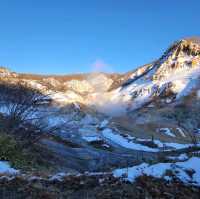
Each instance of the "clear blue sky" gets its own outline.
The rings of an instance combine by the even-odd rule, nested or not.
[[[124,72],[131,70],[140,65],[150,62],[159,57],[162,53],[173,41],[186,36],[196,35],[200,34],[200,0],[96,0],[0,0],[0,65],[7,66],[13,70],[19,72],[29,72],[47,74],[60,74],[84,72],[88,72],[97,68],[101,70]]]

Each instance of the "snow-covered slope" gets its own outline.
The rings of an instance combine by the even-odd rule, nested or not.
[[[167,104],[169,104],[180,99],[184,96],[188,95],[195,90],[199,94],[198,84],[200,75],[200,45],[199,38],[190,38],[178,41],[171,45],[161,58],[149,64],[147,64],[133,71],[120,75],[115,74],[95,73],[79,75],[61,76],[47,76],[27,75],[15,74],[4,68],[0,69],[0,75],[11,82],[23,81],[30,86],[40,90],[51,97],[53,101],[62,105],[73,103],[80,103],[95,108],[99,111],[111,115],[117,115],[124,114],[133,110],[149,105],[155,101],[161,101]]]
[[[123,113],[140,108],[147,104],[151,103],[156,98],[157,100],[162,98],[166,103],[170,103],[181,98],[189,94],[198,87],[198,83],[200,74],[200,43],[198,38],[190,38],[188,39],[184,39],[174,43],[163,55],[160,59],[149,64],[147,64],[133,71],[120,75],[115,74],[111,75],[103,73],[94,73],[77,76],[62,77],[54,76],[37,78],[33,76],[28,77],[27,75],[10,75],[14,74],[3,68],[2,73],[4,78],[6,73],[9,81],[20,78],[20,81],[25,81],[32,87],[45,91],[45,93],[51,94],[53,100],[61,104],[73,103],[74,102],[85,104],[89,106],[96,107],[99,111],[113,115]]]
[[[122,106],[128,110],[132,110],[140,108],[145,104],[149,103],[157,97],[161,96],[166,95],[166,100],[170,101],[171,100],[178,99],[189,94],[194,88],[197,88],[200,75],[200,45],[191,39],[182,40],[177,42],[170,47],[159,60],[152,64],[145,66],[147,67],[140,68],[133,73],[127,81],[118,88],[112,92],[111,99],[113,104],[117,104]],[[171,95],[167,96],[169,92]]]
[[[115,74],[95,73],[81,75],[59,76],[44,76],[15,74],[4,68],[0,69],[1,80],[5,83],[14,84],[23,83],[28,85],[27,89],[32,88],[40,90],[41,93],[47,96],[43,103],[39,104],[37,111],[34,115],[48,127],[54,129],[51,132],[57,139],[49,137],[45,138],[41,138],[40,143],[53,152],[63,157],[65,163],[70,169],[81,170],[89,169],[92,170],[110,168],[113,164],[122,167],[126,166],[128,161],[136,160],[140,162],[144,160],[140,154],[144,155],[147,160],[157,160],[157,153],[184,150],[192,146],[196,140],[196,146],[199,146],[199,135],[193,136],[196,129],[199,133],[200,126],[199,119],[200,115],[198,112],[200,105],[198,98],[200,95],[200,47],[198,39],[184,39],[173,44],[164,54],[161,58],[153,62],[128,73],[119,75]],[[185,106],[184,96],[193,98],[189,106]],[[5,118],[8,114],[3,104],[0,111]],[[182,100],[182,107],[175,106],[180,104]],[[190,94],[196,92],[196,97]],[[30,122],[35,123],[28,118]],[[149,165],[146,165],[148,171]],[[69,161],[65,162],[69,157]],[[82,159],[83,163],[79,161]]]
[[[196,166],[200,164],[200,158],[194,157],[183,162],[169,163],[160,163],[152,165],[149,165],[145,163],[143,163],[140,165],[128,168],[122,169],[118,169],[113,171],[114,176],[119,177],[121,177],[126,176],[126,180],[130,181],[134,181],[137,177],[144,175],[151,176],[158,178],[163,178],[169,181],[173,178],[172,176],[176,176],[179,180],[185,183],[200,186],[200,166]],[[192,171],[193,173],[191,176],[186,172],[188,171]],[[168,175],[171,171],[171,176]]]

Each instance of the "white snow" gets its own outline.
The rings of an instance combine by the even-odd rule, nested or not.
[[[5,161],[0,161],[0,173],[3,174],[3,173],[10,174],[15,174],[19,173],[19,171],[15,169],[10,167],[9,163]]]
[[[104,137],[109,140],[125,148],[137,150],[144,151],[154,152],[158,152],[158,149],[147,147],[149,146],[140,145],[142,144],[135,143],[129,140],[124,137],[123,137],[117,133],[112,131],[112,129],[107,128],[102,131],[103,138]]]
[[[161,128],[160,127],[159,132],[164,134],[168,136],[175,137],[176,137],[171,131],[169,128]]]
[[[200,129],[197,129],[197,131],[195,133],[200,135]]]
[[[126,180],[127,180],[131,182],[133,182],[137,177],[141,176],[143,171],[148,167],[148,164],[147,163],[143,163],[137,166],[130,167],[121,169],[117,169],[113,171],[114,178],[115,177],[122,177],[124,176]]]
[[[91,114],[86,114],[85,117],[82,118],[80,122],[81,124],[86,125],[93,124],[97,124],[98,123],[98,119],[97,118],[90,115]]]
[[[111,147],[107,144],[102,144],[102,146],[106,148],[110,148]]]
[[[192,159],[191,157],[188,161],[184,162],[177,163],[175,164],[184,170],[183,172],[183,174],[185,170],[193,170],[194,172],[194,173],[191,180],[194,181],[191,183],[199,186],[200,186],[200,158],[194,157]],[[183,182],[187,182],[187,179],[184,178],[184,176],[178,175],[179,179],[183,181]],[[189,179],[190,181],[190,178]]]
[[[129,135],[125,137],[122,136],[116,132],[115,132],[111,129],[107,128],[102,131],[102,136],[106,139],[125,148],[142,151],[152,152],[167,151],[173,150],[176,149],[182,149],[187,148],[193,146],[192,144],[184,144],[169,142],[162,142],[159,140],[154,140],[154,143],[159,147],[157,148],[153,148],[143,145],[139,143],[134,143],[134,139],[136,141],[151,141],[151,139],[142,139],[133,137]]]
[[[109,121],[105,119],[105,120],[102,121],[100,125],[100,128],[104,128],[108,125]]]
[[[152,176],[158,178],[162,178],[170,180],[172,176],[167,176],[167,175],[166,171],[170,170],[173,174],[183,182],[186,183],[195,185],[200,186],[200,158],[194,157],[184,162],[168,163],[160,163],[152,165],[147,164],[143,163],[137,166],[130,167],[121,169],[117,169],[113,171],[113,175],[116,177],[123,177],[127,180],[131,182],[135,181],[136,178],[143,175]],[[187,173],[187,170],[191,170],[195,173],[191,176]]]
[[[154,95],[160,93],[165,89],[170,88],[173,92],[177,94],[177,99],[188,94],[198,85],[197,80],[200,75],[200,67],[198,64],[194,67],[190,67],[183,63],[184,64],[179,63],[179,67],[171,69],[171,64],[175,63],[174,60],[166,59],[160,64],[159,68],[155,67],[151,70],[142,76],[131,83],[126,86],[116,89],[115,92],[112,92],[112,102],[114,98],[114,104],[121,104],[120,107],[126,107],[125,109],[133,110],[139,108],[146,103],[151,101]],[[193,59],[193,57],[184,55],[184,62]],[[160,77],[158,79],[154,78],[156,76]],[[131,82],[131,77],[127,82],[129,81]]]
[[[42,81],[49,84],[54,87],[56,87],[60,86],[60,82],[54,78],[52,77],[46,77],[48,78],[43,78]]]
[[[70,90],[69,90],[65,92],[52,92],[50,96],[54,101],[64,105],[67,104],[76,102],[80,102],[83,103],[84,101],[84,100],[81,95],[78,94]]]
[[[68,88],[72,89],[80,93],[89,92],[93,92],[94,90],[94,89],[90,83],[88,81],[84,80],[78,81],[80,80],[70,80],[72,81],[68,81],[63,84]]]
[[[191,144],[183,144],[179,143],[167,142],[162,142],[159,140],[154,140],[154,143],[158,145],[158,147],[162,148],[165,147],[163,148],[169,147],[175,149],[182,149],[194,146]],[[169,151],[169,149],[164,149],[167,151]]]
[[[49,178],[49,181],[63,181],[63,178],[67,176],[67,174],[65,173],[60,172],[62,173],[58,173],[54,175]]]
[[[162,142],[159,140],[155,140],[153,141],[159,148],[163,148],[161,150],[169,151],[172,149],[165,149],[170,147],[171,148],[173,149],[171,150],[176,149],[182,149],[194,146],[191,144],[183,144],[179,143],[167,142]],[[151,141],[151,139],[144,139],[138,138],[135,140],[142,141]],[[135,137],[131,138],[134,139],[134,138]]]
[[[97,131],[95,126],[85,125],[81,128],[79,128],[78,133],[79,131],[80,135],[82,138],[83,139],[88,142],[98,141],[102,140],[101,136],[99,135]]]
[[[180,134],[182,137],[186,137],[186,136],[182,129],[181,128],[177,128],[177,130]]]
[[[178,156],[168,156],[167,158],[171,160],[178,160],[183,161],[188,159],[188,158],[187,154],[183,153],[185,154],[181,154]]]
[[[98,136],[94,136],[96,135],[92,136],[82,136],[82,138],[88,142],[98,141],[103,140]]]
[[[35,80],[24,80],[24,82],[25,82],[31,87],[35,89],[37,89],[41,91],[45,91],[46,89],[46,87],[42,85],[42,84]]]

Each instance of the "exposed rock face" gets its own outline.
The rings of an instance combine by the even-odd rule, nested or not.
[[[0,68],[0,76],[5,79],[7,78],[11,81],[14,81],[20,77],[20,81],[27,82],[30,86],[51,94],[53,99],[61,104],[65,104],[75,102],[83,103],[89,106],[93,106],[104,112],[112,112],[111,109],[115,109],[115,114],[117,109],[124,113],[127,111],[134,110],[140,108],[156,99],[166,98],[168,104],[182,97],[187,95],[197,87],[200,74],[200,39],[197,37],[195,38],[184,39],[174,43],[163,55],[161,58],[154,62],[145,65],[133,71],[119,75],[115,74],[111,75],[103,73],[92,73],[81,75],[61,76],[63,77],[56,76],[38,77],[23,75],[18,76],[17,74],[11,72],[5,68]]]
[[[95,92],[105,92],[109,89],[113,82],[113,80],[112,79],[107,77],[106,75],[101,73],[96,73],[98,74],[90,74],[87,79],[89,83],[93,86]]]
[[[157,157],[156,153],[161,150],[170,149],[180,149],[187,146],[191,143],[189,133],[200,128],[199,120],[200,116],[199,110],[200,104],[198,100],[200,93],[200,79],[199,44],[196,40],[186,39],[175,43],[167,50],[161,58],[154,62],[143,66],[133,71],[120,75],[115,74],[95,73],[81,75],[59,76],[44,76],[15,74],[4,68],[0,70],[5,84],[6,82],[16,84],[20,81],[28,86],[39,90],[50,98],[45,99],[45,103],[39,104],[37,115],[44,118],[42,122],[46,125],[52,127],[57,127],[54,132],[60,139],[45,138],[41,140],[42,144],[58,156],[62,156],[63,167],[78,170],[88,170],[95,171],[99,169],[109,169],[113,166],[128,166],[126,162],[141,161],[144,159],[155,160]],[[142,156],[135,152],[142,151]],[[178,146],[172,142],[181,143]],[[184,100],[187,95],[187,102]]]
[[[169,48],[161,59],[160,61],[161,63],[158,69],[154,75],[153,78],[154,80],[157,79],[159,80],[165,77],[165,78],[171,75],[175,72],[183,69],[187,70],[192,68],[199,67],[200,61],[200,45],[196,43],[194,43],[190,40],[181,40],[180,42],[176,43]]]
[[[14,77],[17,77],[17,74],[13,72],[12,72],[8,69],[5,67],[0,67],[0,78]]]
[[[65,85],[67,89],[71,89],[80,93],[87,93],[94,92],[94,89],[90,83],[86,80],[70,80],[72,81],[68,81],[63,84]]]
[[[112,95],[113,103],[123,106],[128,110],[132,110],[140,108],[154,100],[155,97],[166,96],[170,93],[172,94],[174,100],[182,97],[187,95],[191,92],[198,87],[198,83],[200,75],[200,47],[198,39],[185,39],[175,43],[166,51],[162,57],[152,64],[146,65],[138,69],[132,73],[127,81],[123,83],[121,87],[117,89]]]
[[[53,77],[49,77],[47,78],[43,78],[42,82],[46,83],[52,86],[53,87],[59,87],[60,86],[60,82],[54,78]]]

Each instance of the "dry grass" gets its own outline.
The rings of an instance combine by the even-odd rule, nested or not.
[[[69,176],[65,178],[63,182],[56,181],[38,180],[28,182],[24,179],[20,177],[17,178],[8,182],[0,182],[0,195],[1,199],[14,199],[18,198],[23,199],[29,198],[30,199],[66,199],[117,199],[144,199],[142,198],[151,199],[159,199],[163,198],[170,199],[174,198],[179,199],[189,199],[187,198],[199,199],[200,189],[196,187],[186,186],[175,178],[172,182],[168,182],[161,179],[156,179],[151,177],[143,176],[138,178],[135,183],[132,184],[115,178],[110,175],[88,176],[83,175],[81,176]]]

